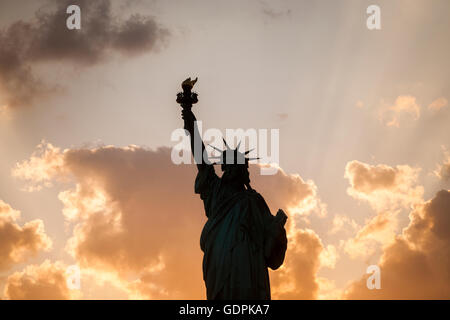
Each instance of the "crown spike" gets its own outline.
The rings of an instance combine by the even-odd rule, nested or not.
[[[209,146],[216,150],[217,151],[221,152],[221,153],[224,151],[210,144],[207,145]]]
[[[245,155],[249,154],[249,153],[255,149],[256,148],[251,148],[253,149],[250,149],[244,152]]]
[[[225,145],[227,149],[227,150],[231,150],[231,149],[228,145],[224,138],[222,138]]]

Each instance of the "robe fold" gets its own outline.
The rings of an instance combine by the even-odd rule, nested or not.
[[[201,249],[204,253],[203,264],[203,275],[206,286],[208,300],[223,299],[270,299],[270,290],[269,277],[267,268],[277,269],[283,262],[287,245],[286,233],[284,227],[278,223],[261,195],[253,190],[235,191],[215,174],[213,166],[210,165],[198,172],[195,183],[195,192],[199,194],[204,203],[205,212],[208,219],[202,231],[200,242]]]

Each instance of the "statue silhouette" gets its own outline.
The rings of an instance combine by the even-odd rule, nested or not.
[[[284,227],[287,217],[283,210],[278,210],[277,215],[273,216],[265,201],[261,195],[251,188],[247,161],[252,160],[246,157],[249,151],[243,153],[239,152],[239,146],[235,149],[231,149],[224,139],[225,149],[221,154],[219,163],[223,172],[222,177],[216,175],[213,165],[209,160],[196,125],[196,119],[192,111],[192,105],[198,102],[197,94],[191,91],[197,79],[193,80],[189,78],[182,83],[183,92],[178,93],[177,101],[182,107],[182,117],[184,121],[184,128],[189,132],[192,152],[198,168],[198,172],[195,182],[195,193],[199,194],[204,203],[205,212],[208,219],[202,231],[200,242],[201,248],[204,253],[203,264],[203,276],[206,286],[207,300],[254,299],[271,299],[268,267],[275,270],[282,265],[287,247],[286,231]]]

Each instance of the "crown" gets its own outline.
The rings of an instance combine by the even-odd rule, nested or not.
[[[214,165],[221,164],[222,166],[222,170],[224,171],[226,165],[246,165],[248,168],[248,162],[252,160],[258,160],[260,157],[246,157],[253,149],[248,150],[244,152],[240,152],[239,150],[241,143],[240,141],[235,149],[230,148],[225,139],[223,139],[225,150],[221,150],[209,144],[210,147],[222,154],[218,156],[210,156],[209,159],[216,159],[220,161],[213,163]]]

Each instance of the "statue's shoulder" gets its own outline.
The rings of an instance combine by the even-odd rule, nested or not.
[[[257,190],[251,189],[253,190],[248,190],[244,191],[248,197],[254,199],[252,200],[265,201],[261,194],[256,191]]]

